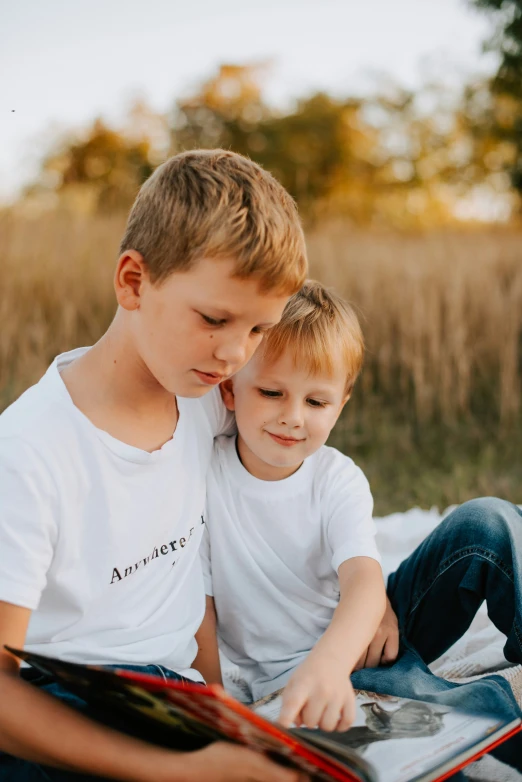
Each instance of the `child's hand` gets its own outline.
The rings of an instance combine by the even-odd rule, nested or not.
[[[376,667],[394,662],[397,657],[399,648],[399,630],[397,617],[387,597],[385,613],[374,637],[370,644],[358,661],[353,670]]]
[[[346,668],[346,664],[331,656],[315,654],[312,652],[293,674],[283,692],[283,700],[279,721],[284,727],[305,725],[310,728],[318,727],[326,731],[344,731],[350,727],[355,717],[355,695]]]

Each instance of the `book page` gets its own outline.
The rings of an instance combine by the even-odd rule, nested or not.
[[[502,727],[503,721],[466,714],[444,706],[367,692],[356,692],[356,719],[351,729],[343,733],[329,733],[318,730],[297,729],[298,735],[328,751],[328,744],[338,757],[342,757],[342,749],[355,750],[371,765],[380,780],[387,782],[407,782],[418,779],[428,780],[437,777],[431,772],[453,759],[457,762],[460,755]],[[270,720],[277,720],[282,702],[281,691],[259,701],[253,705],[255,711]]]
[[[253,711],[267,719],[274,722],[278,719],[282,704],[282,689],[268,695],[252,704],[251,707]]]

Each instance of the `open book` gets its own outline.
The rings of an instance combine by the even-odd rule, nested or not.
[[[427,703],[362,692],[357,694],[357,718],[353,727],[342,733],[330,733],[302,728],[284,729],[276,724],[281,701],[279,693],[266,698],[249,708],[225,693],[220,686],[166,680],[162,677],[65,662],[52,658],[6,647],[10,652],[105,713],[113,712],[135,729],[142,726],[144,737],[179,749],[200,747],[214,740],[234,741],[268,753],[278,761],[301,768],[315,780],[337,780],[341,782],[422,782],[442,780],[520,730],[522,721],[505,722],[497,719],[480,717]]]

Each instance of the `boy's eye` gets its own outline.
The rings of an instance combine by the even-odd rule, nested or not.
[[[262,396],[270,398],[276,398],[281,396],[281,392],[276,390],[264,389],[260,388],[259,391]]]
[[[210,316],[200,313],[201,316],[205,322],[209,325],[214,326],[218,326],[223,325],[226,321],[223,319],[219,319],[213,318]]]
[[[307,401],[310,406],[315,407],[319,407],[323,408],[326,407],[326,402],[310,398],[308,398]]]
[[[252,328],[252,333],[264,336],[269,330],[267,327],[257,326],[256,326]]]

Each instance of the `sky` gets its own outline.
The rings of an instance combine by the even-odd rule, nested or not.
[[[116,122],[135,97],[144,97],[155,110],[166,111],[177,98],[190,93],[222,63],[245,64],[269,60],[272,64],[266,82],[267,98],[280,106],[320,88],[338,95],[360,94],[370,89],[376,73],[412,88],[419,85],[428,72],[438,69],[446,79],[457,81],[472,73],[493,71],[495,61],[482,53],[482,44],[490,32],[489,20],[469,7],[467,0],[264,0],[71,0],[0,0],[0,200],[10,199],[37,173],[39,161],[61,130],[82,128],[99,115]]]

